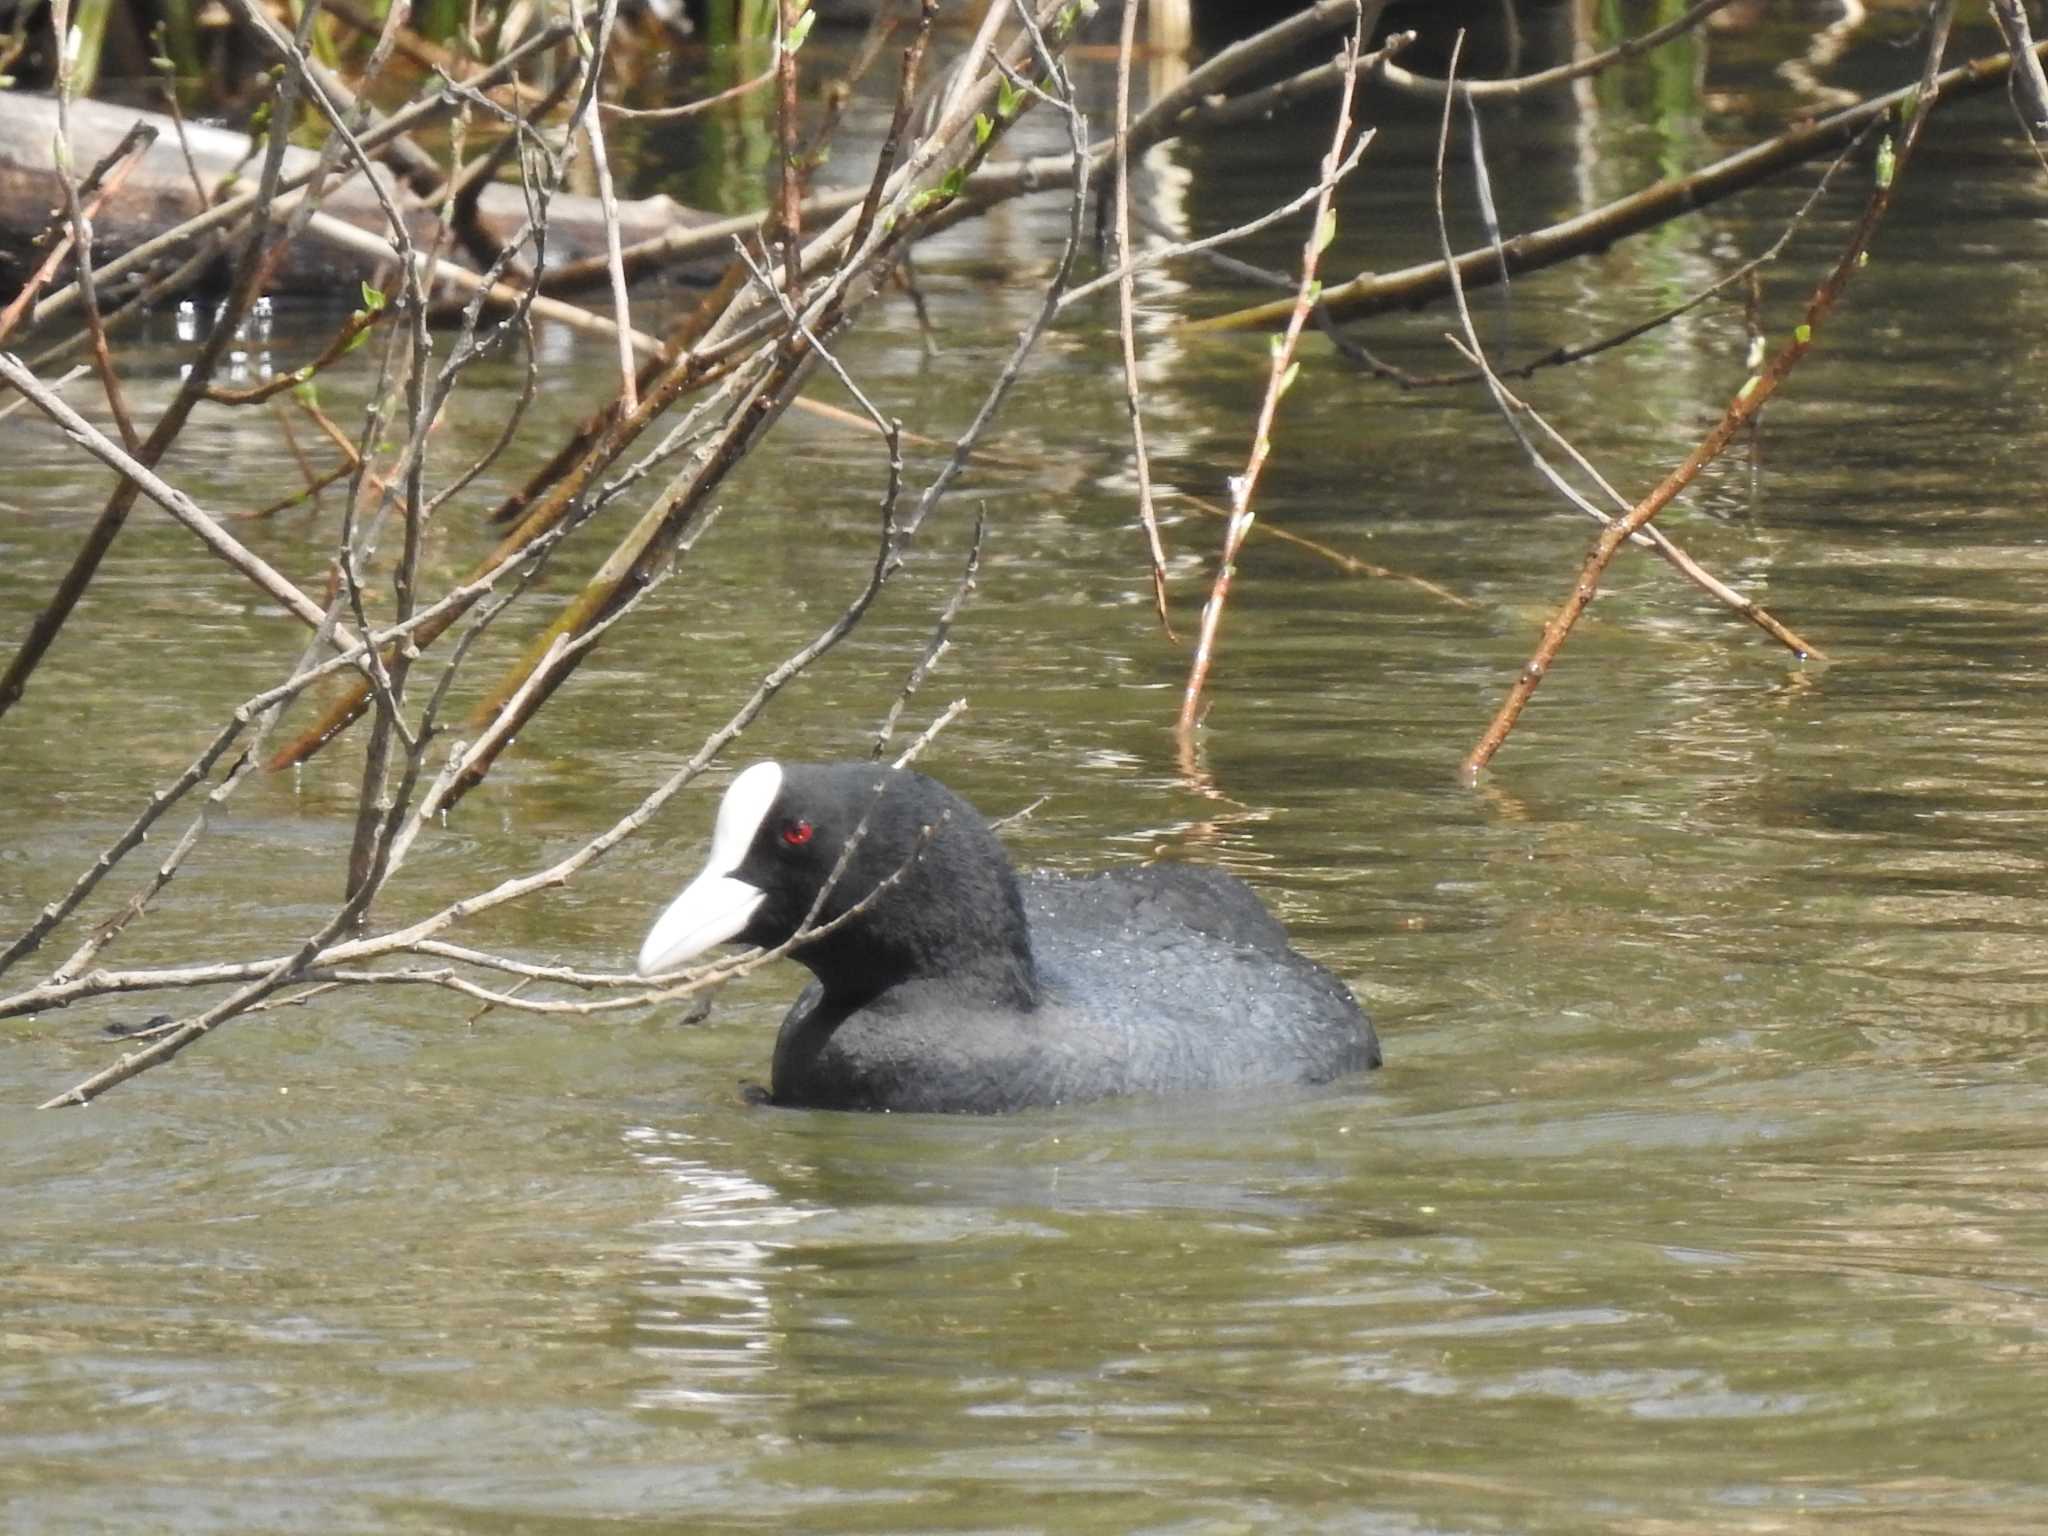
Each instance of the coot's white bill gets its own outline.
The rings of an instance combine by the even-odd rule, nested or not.
[[[672,970],[742,932],[767,894],[745,881],[708,870],[691,883],[661,915],[642,946],[636,965],[641,976]]]
[[[705,868],[661,915],[643,944],[636,967],[643,977],[671,969],[740,934],[767,895],[760,888],[736,876],[781,790],[784,772],[775,762],[754,764],[734,779],[721,803]]]

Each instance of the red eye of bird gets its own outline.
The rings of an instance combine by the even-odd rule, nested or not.
[[[781,839],[787,847],[800,847],[808,843],[814,835],[814,826],[807,820],[799,819],[786,824],[781,831]]]

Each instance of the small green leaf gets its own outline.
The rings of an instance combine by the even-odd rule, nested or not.
[[[958,196],[964,185],[967,173],[965,165],[954,167],[938,184],[937,191],[939,196],[949,200]]]
[[[1867,266],[1870,259],[1870,254],[1867,249],[1858,252],[1857,265],[1859,269]]]
[[[384,292],[365,281],[360,286],[364,309],[371,313],[379,312],[386,306],[388,299]]]
[[[1796,342],[1803,346],[1810,343],[1812,334],[1810,326],[1804,322],[1796,325],[1793,334]]]
[[[1896,168],[1896,155],[1891,137],[1887,135],[1881,139],[1877,150],[1875,167],[1876,183],[1879,189],[1890,188]]]
[[[994,126],[992,121],[987,115],[978,113],[974,121],[975,145],[979,147],[986,144],[993,132]]]
[[[310,380],[294,385],[292,392],[294,397],[309,408],[318,409],[317,386]]]
[[[1289,365],[1280,378],[1278,394],[1283,397],[1292,386],[1300,371],[1301,363],[1299,358]]]
[[[1322,281],[1318,278],[1310,281],[1307,287],[1306,294],[1307,299],[1311,306],[1319,302],[1323,291]]]
[[[1276,361],[1283,355],[1286,344],[1285,334],[1277,332],[1269,335],[1269,354]]]
[[[1738,391],[1737,400],[1746,400],[1754,392],[1761,382],[1760,376],[1753,375],[1745,381]]]
[[[1012,118],[1017,114],[1022,98],[1022,92],[1007,76],[1000,81],[996,106],[997,116],[1006,121]]]
[[[790,29],[784,44],[784,51],[792,55],[801,49],[811,30],[816,18],[816,12],[806,9]]]
[[[1337,214],[1335,208],[1328,208],[1324,212],[1317,229],[1314,247],[1315,254],[1319,255],[1333,242],[1337,231]]]

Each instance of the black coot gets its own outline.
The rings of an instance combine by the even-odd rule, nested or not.
[[[872,765],[782,765],[766,761],[739,774],[721,802],[707,866],[659,918],[638,956],[642,975],[672,970],[726,940],[768,947],[785,942],[809,916],[825,924],[869,899],[853,918],[792,951],[816,977],[787,1015],[775,1048],[771,1095],[776,1104],[833,1108],[988,1113],[1108,1097],[1321,1082],[1381,1064],[1372,1025],[1338,977],[1289,948],[1285,932],[1246,885],[1221,871],[1167,863],[1080,877],[1014,873],[1000,842],[971,806],[929,776]],[[836,883],[830,875],[864,820],[866,826]]]

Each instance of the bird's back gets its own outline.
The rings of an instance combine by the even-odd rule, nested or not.
[[[778,1039],[773,1096],[778,1102],[848,1108],[993,1112],[1118,1096],[1318,1083],[1380,1064],[1372,1025],[1340,979],[1289,948],[1284,930],[1243,883],[1217,870],[1158,864],[1087,876],[1027,875],[1022,890],[1042,996],[1029,1012],[993,1006],[950,988],[943,976],[904,983],[850,1010],[831,1009],[816,986],[799,998]]]

